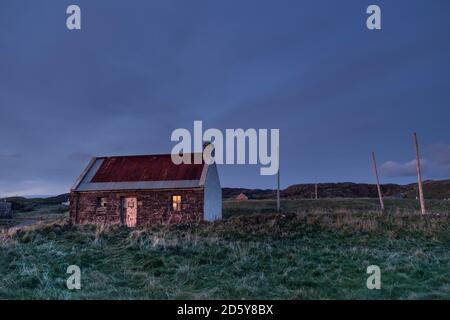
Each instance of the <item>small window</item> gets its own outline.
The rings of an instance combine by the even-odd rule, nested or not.
[[[172,207],[174,211],[181,211],[181,196],[179,195],[173,195],[172,198]]]
[[[101,198],[97,198],[97,206],[98,208],[105,207],[106,207],[107,201],[108,200],[104,197],[99,197]]]

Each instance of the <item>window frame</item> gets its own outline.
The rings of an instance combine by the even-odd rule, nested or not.
[[[102,208],[106,208],[107,206],[107,197],[97,197],[96,207],[97,209]]]
[[[181,212],[182,210],[182,196],[179,194],[175,194],[171,195],[171,210],[174,212]]]

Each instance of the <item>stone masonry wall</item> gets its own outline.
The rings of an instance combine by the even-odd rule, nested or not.
[[[121,197],[137,197],[137,225],[165,224],[203,220],[203,210],[204,194],[203,189],[188,189],[186,190],[160,190],[112,191],[86,192],[76,193],[72,192],[70,196],[70,216],[73,223],[105,223],[112,224],[121,223],[120,213],[121,211]],[[179,212],[172,210],[172,195],[181,195],[181,211]],[[98,198],[106,198],[106,207],[98,207]]]
[[[11,203],[4,202],[0,202],[0,218],[12,218],[12,208]]]

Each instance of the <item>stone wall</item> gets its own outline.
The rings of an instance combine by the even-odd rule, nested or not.
[[[72,192],[70,196],[70,216],[73,223],[104,223],[113,224],[122,223],[121,218],[121,198],[128,197],[137,197],[137,225],[165,224],[203,220],[204,194],[202,188],[198,189],[174,190],[152,190],[120,191]],[[172,195],[181,195],[181,211],[179,212],[172,210]],[[98,203],[100,198],[106,198],[106,203],[104,207],[99,207]]]
[[[12,208],[11,203],[5,202],[0,202],[0,218],[12,218]]]

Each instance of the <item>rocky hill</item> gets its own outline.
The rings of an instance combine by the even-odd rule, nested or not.
[[[378,197],[376,185],[372,184],[365,184],[346,182],[341,183],[322,183],[318,184],[318,198],[334,198],[338,197],[347,198],[374,198]],[[425,198],[432,199],[450,199],[450,180],[442,180],[436,181],[430,180],[424,182],[424,192]],[[241,193],[245,194],[250,199],[272,199],[276,197],[276,191],[269,189],[262,190],[258,189],[228,188],[223,188],[223,199],[232,199]],[[385,184],[381,186],[382,192],[385,197],[400,198],[415,198],[417,193],[417,184],[400,185],[396,184]],[[314,198],[315,192],[315,184],[296,184],[280,191],[281,198],[288,199],[309,199]]]
[[[322,183],[318,184],[318,198],[378,198],[376,185],[372,184],[365,184],[346,182],[341,183]],[[5,200],[12,203],[14,210],[26,210],[31,209],[38,205],[55,205],[68,201],[68,194],[64,194],[54,197],[29,199],[21,197],[16,197],[6,198]],[[223,199],[235,199],[239,194],[243,193],[250,199],[276,199],[276,190],[270,189],[227,188],[222,188]],[[424,194],[426,199],[450,199],[450,180],[429,180],[424,182]],[[381,186],[384,197],[399,198],[415,198],[417,194],[417,184],[400,185],[396,184],[385,184]],[[283,199],[309,199],[314,198],[315,184],[295,184],[283,189],[280,194]]]

